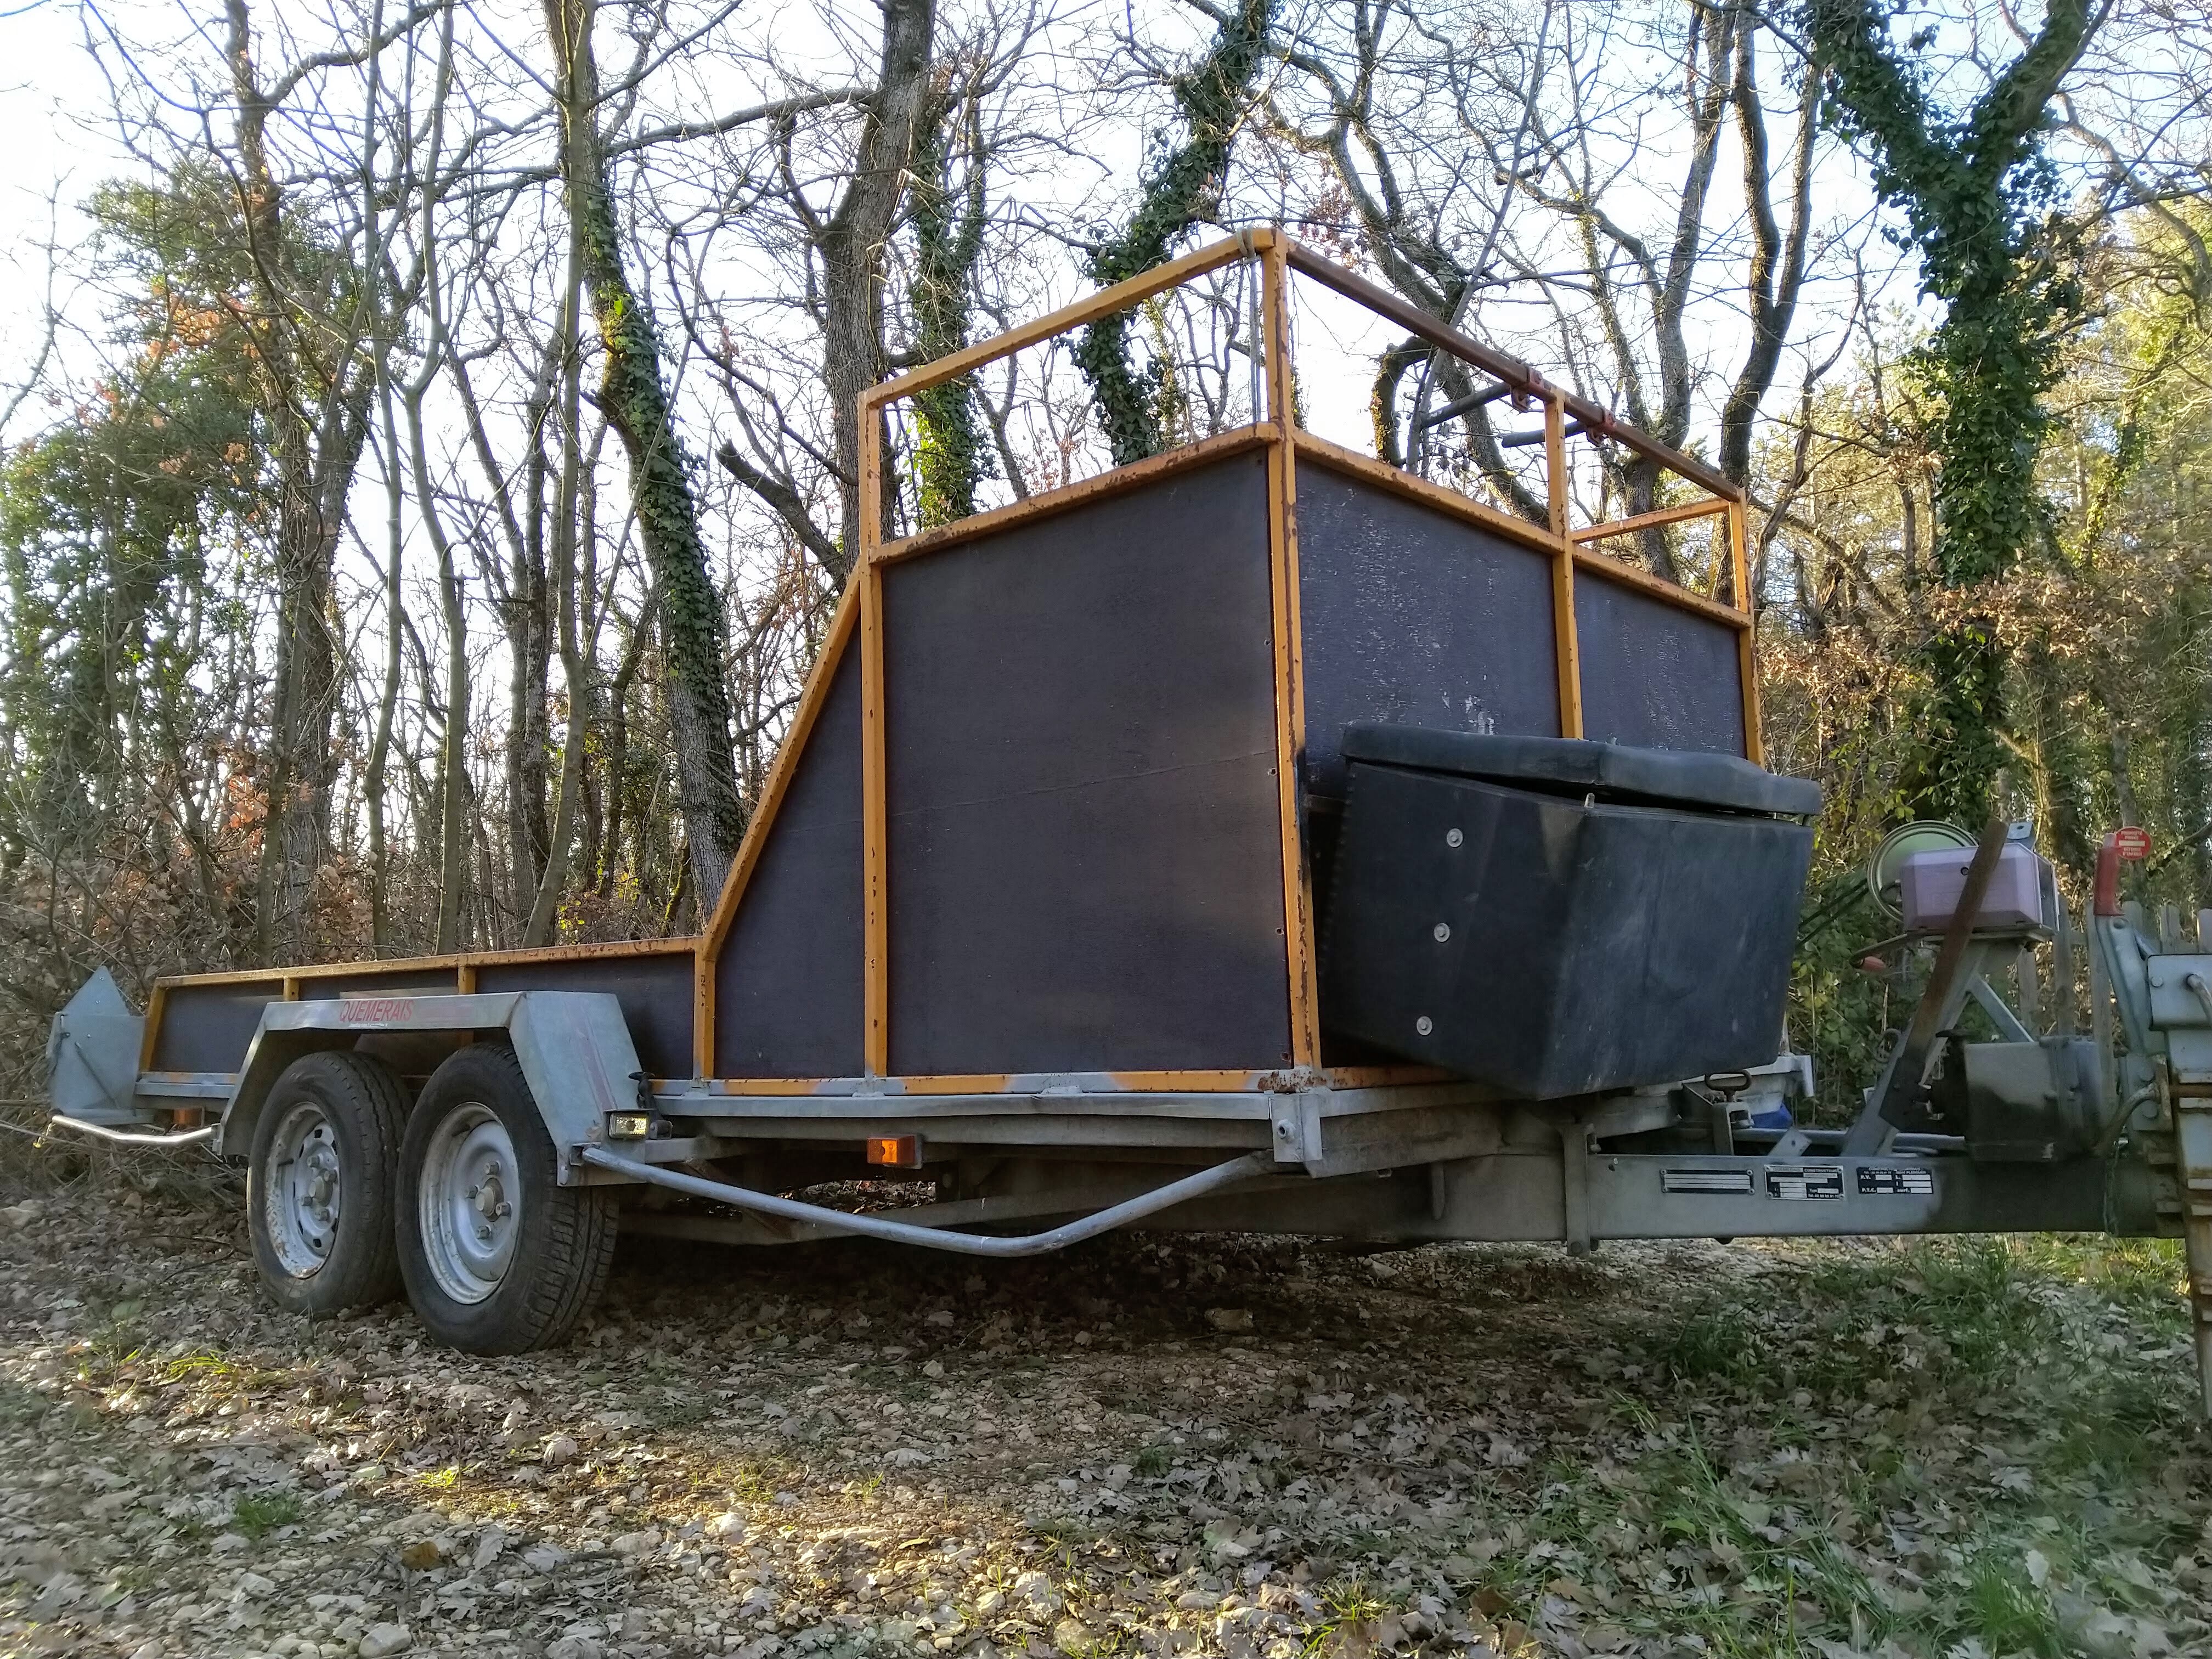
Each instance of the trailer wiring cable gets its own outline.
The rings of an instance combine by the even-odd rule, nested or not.
[[[823,1206],[709,1180],[623,1157],[598,1146],[585,1146],[578,1154],[579,1162],[681,1193],[837,1231],[966,1255],[1003,1259],[1024,1259],[1067,1247],[1190,1200],[1279,1170],[1272,1152],[1243,1155],[1042,1233],[1010,1237],[987,1236],[929,1228]]]
[[[2131,1092],[2121,1103],[2110,1121],[2101,1131],[2095,1144],[2094,1153],[2100,1158],[2107,1157],[2113,1152],[2130,1121],[2142,1106],[2158,1097],[2160,1089],[2154,1079]]]

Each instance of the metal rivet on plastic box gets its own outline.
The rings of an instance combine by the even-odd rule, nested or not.
[[[1439,922],[1432,928],[1432,935],[1435,940],[1439,943],[1446,942],[1450,939],[1451,930],[1449,925],[1444,922]]]
[[[1430,1017],[1424,1015],[1418,1018],[1415,1023],[1417,1033],[1424,1036],[1431,1035],[1433,1030],[1433,1024]]]
[[[1463,835],[1461,830],[1455,827],[1448,830],[1445,839],[1448,847],[1457,848],[1463,843]]]

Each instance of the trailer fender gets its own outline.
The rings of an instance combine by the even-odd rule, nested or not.
[[[264,1009],[237,1084],[222,1119],[219,1146],[224,1157],[244,1158],[251,1146],[258,1113],[277,1077],[298,1058],[320,1050],[354,1048],[362,1036],[382,1032],[504,1036],[512,1045],[559,1158],[562,1184],[574,1184],[580,1177],[579,1149],[605,1139],[606,1114],[634,1109],[639,1097],[641,1066],[617,998],[611,994],[534,990],[512,993],[349,997],[270,1003]]]
[[[139,1106],[134,1097],[145,1021],[131,1012],[112,975],[103,966],[83,984],[52,1020],[46,1050],[51,1101],[56,1115],[98,1127],[151,1125],[154,1115]]]

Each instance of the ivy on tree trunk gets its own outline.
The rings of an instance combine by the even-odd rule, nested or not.
[[[628,454],[632,505],[659,603],[680,799],[693,884],[702,914],[713,908],[743,836],[744,817],[735,773],[729,700],[722,670],[722,606],[708,572],[686,463],[675,433],[661,374],[655,319],[624,270],[614,198],[597,122],[599,82],[591,34],[596,0],[546,0],[547,22],[561,83],[561,166],[580,261],[603,356],[599,401]]]
[[[1942,586],[1964,589],[2004,576],[2043,538],[2048,512],[2035,485],[2034,464],[2051,419],[2042,401],[2058,375],[2057,347],[2084,307],[2075,228],[2054,206],[2058,181],[2041,147],[2050,100],[2110,9],[2082,0],[2047,0],[2040,30],[1961,116],[1940,106],[1917,61],[1935,39],[1933,30],[1893,40],[1891,9],[1873,0],[1809,0],[1803,11],[1814,65],[1830,77],[1825,117],[1834,130],[1868,152],[1878,196],[1905,213],[1903,240],[1921,254],[1923,291],[1944,303],[1946,317],[1911,359],[1938,409],[1930,436],[1936,458],[1935,571]],[[1925,661],[1931,680],[1921,751],[1906,775],[1907,805],[1917,813],[1983,822],[2005,756],[2007,652],[1992,620],[1972,617],[1949,624],[1929,643]]]
[[[926,361],[946,356],[967,344],[975,267],[981,251],[985,216],[985,154],[977,103],[969,98],[961,125],[967,152],[967,175],[957,198],[952,186],[954,99],[949,92],[938,109],[926,112],[918,127],[911,190],[916,239],[915,272],[911,291],[918,354]],[[920,429],[915,457],[921,522],[925,527],[950,523],[974,513],[978,482],[993,474],[970,377],[963,376],[921,392],[915,398]]]
[[[1121,233],[1096,247],[1089,259],[1090,276],[1103,288],[1127,279],[1162,264],[1177,237],[1216,210],[1236,133],[1250,110],[1253,82],[1263,61],[1276,0],[1238,0],[1235,11],[1222,21],[1205,58],[1171,83],[1185,133],[1184,141],[1146,172],[1138,210]],[[1158,365],[1139,371],[1130,363],[1127,335],[1132,312],[1122,312],[1091,323],[1081,335],[1073,356],[1090,384],[1116,466],[1158,453],[1162,434],[1154,401],[1160,379]]]

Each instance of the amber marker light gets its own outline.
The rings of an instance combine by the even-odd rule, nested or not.
[[[867,1164],[903,1169],[921,1168],[922,1161],[920,1137],[913,1134],[894,1136],[872,1137],[866,1143]]]

